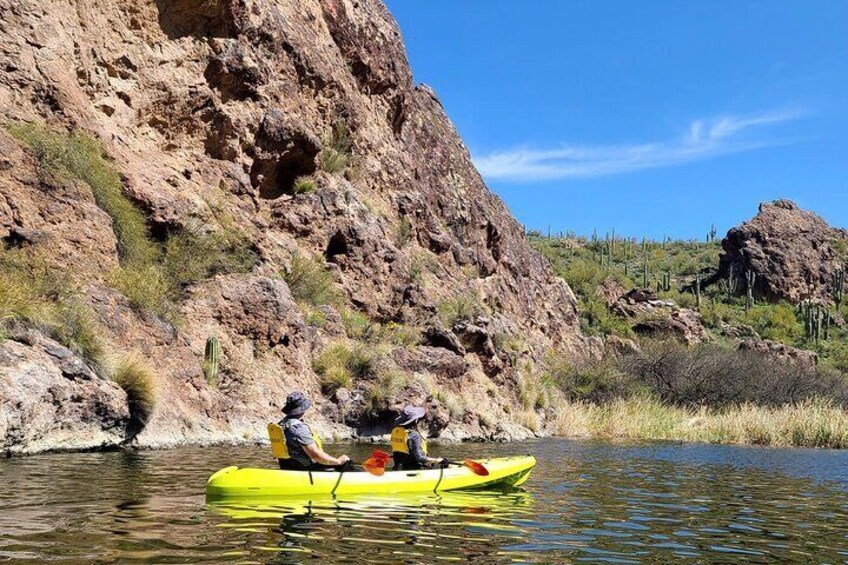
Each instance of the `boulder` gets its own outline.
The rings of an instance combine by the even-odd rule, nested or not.
[[[645,319],[635,324],[632,329],[637,333],[644,336],[657,338],[672,337],[688,345],[698,344],[705,340],[706,333],[699,313],[688,309],[679,309],[671,312],[665,317],[658,317]]]
[[[755,298],[764,297],[770,300],[787,300],[796,303],[804,299],[814,299],[832,302],[830,291],[832,278],[835,272],[845,268],[847,258],[844,251],[848,242],[848,231],[831,227],[823,218],[811,212],[803,210],[790,200],[779,200],[761,204],[756,217],[729,231],[722,243],[723,253],[721,257],[719,273],[715,280],[732,280],[738,293],[745,292],[745,276],[749,271],[756,275]]]
[[[33,453],[45,450],[67,450],[100,449],[119,446],[125,441],[130,417],[126,395],[114,382],[102,378],[92,371],[84,361],[56,342],[36,334],[29,345],[9,339],[0,343],[0,450],[15,454]]]
[[[817,354],[812,351],[800,349],[777,342],[769,340],[755,339],[749,339],[741,342],[737,348],[741,351],[749,351],[763,354],[782,361],[792,362],[807,367],[812,368],[816,366],[818,359]]]

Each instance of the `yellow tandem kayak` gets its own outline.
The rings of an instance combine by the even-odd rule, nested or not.
[[[489,476],[478,476],[464,466],[452,466],[447,468],[410,471],[386,471],[381,477],[365,472],[354,472],[292,471],[271,469],[228,467],[213,474],[207,482],[206,492],[208,500],[271,498],[296,496],[323,495],[422,493],[521,485],[527,480],[536,462],[535,456],[520,456],[479,460],[489,471]]]

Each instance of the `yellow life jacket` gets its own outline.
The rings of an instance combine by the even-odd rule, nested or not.
[[[409,432],[406,428],[400,426],[393,428],[391,435],[391,439],[390,439],[392,451],[395,453],[409,454],[408,440]],[[426,456],[427,453],[427,442],[422,438],[422,449]]]
[[[275,458],[280,459],[289,459],[290,457],[284,432],[282,427],[275,423],[268,423],[267,428],[271,444],[272,452]],[[313,433],[312,438],[319,449],[323,450],[323,446],[319,437]]]

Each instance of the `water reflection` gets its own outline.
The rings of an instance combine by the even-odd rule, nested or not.
[[[428,555],[443,560],[466,560],[470,557],[492,557],[498,550],[499,545],[522,539],[523,530],[514,522],[521,516],[532,516],[532,495],[525,492],[506,493],[447,493],[417,496],[296,499],[261,505],[222,503],[209,504],[209,511],[225,519],[219,526],[249,536],[257,534],[271,533],[279,535],[276,543],[263,545],[262,550],[281,553],[271,563],[295,563],[305,554],[334,562],[362,563],[364,558],[389,562],[393,559],[425,559]]]
[[[429,563],[449,561],[484,563],[662,563],[684,561],[701,563],[848,562],[848,507],[844,497],[848,481],[848,452],[776,450],[661,444],[620,444],[550,440],[523,445],[464,445],[441,449],[442,456],[536,453],[540,463],[524,490],[511,492],[451,493],[419,496],[291,499],[258,506],[230,503],[206,504],[202,485],[211,472],[227,464],[271,466],[265,448],[186,449],[162,452],[49,455],[0,462],[0,562],[117,563]],[[353,447],[354,457],[367,454],[366,447]]]

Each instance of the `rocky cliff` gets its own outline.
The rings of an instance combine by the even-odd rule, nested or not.
[[[483,182],[433,90],[413,82],[398,27],[380,0],[0,0],[0,199],[0,232],[5,254],[33,259],[75,290],[73,298],[92,310],[108,359],[135,351],[154,373],[155,408],[141,419],[131,397],[75,346],[6,307],[0,355],[0,450],[16,452],[120,445],[159,446],[262,438],[265,422],[277,418],[287,392],[298,387],[317,399],[317,427],[338,438],[383,431],[400,402],[429,402],[431,434],[447,438],[522,438],[544,421],[545,411],[520,400],[524,377],[549,350],[586,356],[594,345],[579,334],[574,296],[541,256],[528,247],[521,228]],[[130,258],[128,235],[112,201],[121,196],[142,213],[153,255],[170,254],[182,234],[207,242],[235,241],[256,259],[242,269],[213,269],[181,286],[170,313],[144,306],[149,279],[115,284]],[[332,387],[318,376],[317,360],[332,347],[370,347],[368,367]],[[47,128],[61,141],[96,138],[108,160],[106,166],[81,164],[61,148],[26,140],[21,123]],[[290,287],[295,262],[311,261],[331,276],[337,299],[308,303]],[[214,335],[221,345],[220,369],[213,380],[204,374],[204,345]],[[115,171],[120,194],[109,200],[92,188]],[[404,340],[373,338],[375,328],[407,331]]]
[[[812,212],[801,209],[793,202],[786,199],[761,204],[757,216],[730,231],[722,242],[723,253],[720,260],[719,277],[742,280],[747,272],[755,273],[755,293],[770,300],[787,300],[794,303],[808,299],[833,303],[834,277],[843,271],[848,260],[848,231],[831,227],[824,219]]]

